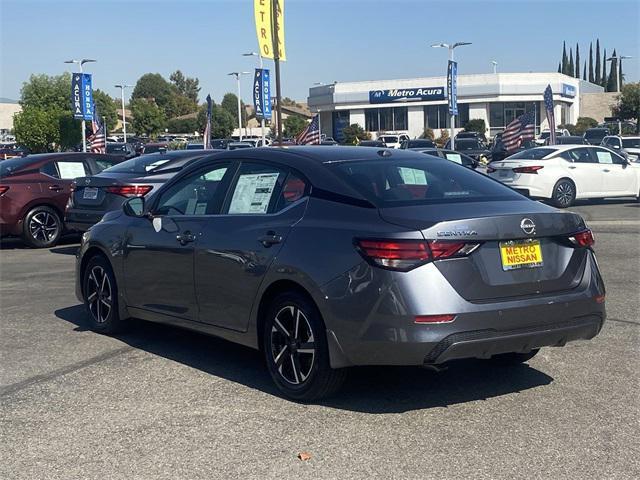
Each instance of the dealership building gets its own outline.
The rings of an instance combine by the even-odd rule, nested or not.
[[[406,133],[412,138],[420,136],[426,128],[431,128],[438,137],[440,129],[449,129],[450,123],[447,101],[446,76],[408,79],[336,83],[311,87],[309,91],[308,106],[312,112],[320,112],[322,134],[341,140],[343,127],[357,123],[374,137],[386,132]],[[529,111],[535,111],[536,134],[548,127],[542,94],[549,84],[553,92],[556,124],[575,123],[581,114],[581,100],[585,95],[602,94],[603,88],[585,81],[558,73],[498,73],[483,74],[459,75],[457,83],[458,115],[455,120],[455,128],[460,131],[470,119],[483,119],[487,127],[487,135],[492,136],[501,131],[515,118]]]

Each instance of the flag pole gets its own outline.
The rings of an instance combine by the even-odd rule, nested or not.
[[[278,28],[279,30],[278,17],[278,0],[271,0],[273,28],[273,48],[275,69],[276,91],[276,99],[277,97],[276,110],[277,136],[277,142],[280,147],[282,144],[282,127],[281,102],[280,67],[279,42],[279,35]]]

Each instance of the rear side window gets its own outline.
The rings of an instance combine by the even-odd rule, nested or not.
[[[589,149],[585,148],[579,148],[565,151],[560,153],[559,156],[564,159],[570,162],[575,163],[597,163],[597,161],[590,153]]]
[[[40,172],[54,178],[60,178],[58,171],[56,167],[55,162],[52,161],[45,164],[40,168]]]
[[[275,209],[279,196],[288,173],[285,169],[269,165],[250,163],[242,163],[236,179],[231,189],[231,198],[227,210],[227,214],[251,214],[251,215],[272,213]]]
[[[610,151],[603,149],[597,148],[599,149],[593,149],[593,153],[594,153],[597,160],[597,163],[602,164],[622,164],[626,163],[623,158]]]
[[[507,200],[524,200],[522,196],[501,184],[471,170],[456,164],[450,160],[421,158],[418,153],[415,159],[408,158],[345,162],[329,165],[344,181],[375,205],[381,208],[410,205],[424,205],[436,203],[469,202]]]
[[[88,173],[85,168],[84,163],[80,161],[56,161],[55,164],[59,175],[58,178],[63,179],[73,179],[87,175]]]
[[[527,159],[538,160],[543,159],[549,155],[555,152],[556,150],[548,148],[532,148],[534,149],[524,150],[508,157],[510,159]]]

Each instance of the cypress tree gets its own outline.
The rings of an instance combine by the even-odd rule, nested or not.
[[[606,49],[604,49],[604,53],[602,59],[602,73],[600,85],[604,87],[606,92],[607,90],[607,75],[606,60],[607,56],[606,53]]]
[[[575,67],[575,77],[579,79],[580,77],[580,63],[579,46],[580,45],[576,44],[576,48]]]
[[[622,72],[622,61],[620,58],[618,61],[618,75],[620,84],[620,88],[622,88],[624,77],[624,76]]]
[[[600,85],[602,80],[601,73],[601,67],[600,52],[599,39],[597,39],[596,46],[596,53],[595,74],[594,79],[596,84]]]
[[[615,48],[612,55],[610,71],[607,83],[606,91],[613,92],[617,91],[617,85],[618,65],[618,61],[617,56]]]
[[[590,42],[589,59],[589,74],[588,81],[592,83],[594,83],[594,79],[593,60],[593,55],[592,42]]]
[[[559,73],[563,73],[561,71],[561,64],[559,61],[558,68],[557,72]]]
[[[562,63],[562,72],[560,73],[567,74],[568,68],[568,61],[566,51],[566,44],[567,43],[563,42],[563,46]]]
[[[586,81],[587,81],[587,63],[585,59],[584,63],[583,72],[583,80]]]
[[[572,49],[570,49],[570,53],[568,66],[567,71],[567,75],[574,77],[575,75],[574,62],[573,58],[573,54]]]

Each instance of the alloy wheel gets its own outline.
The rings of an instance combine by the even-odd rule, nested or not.
[[[57,236],[59,227],[57,219],[51,213],[44,211],[40,211],[32,216],[29,222],[29,232],[32,238],[35,240],[41,241],[46,243],[52,241]]]
[[[112,290],[109,278],[102,266],[96,265],[90,271],[86,288],[87,290],[87,300],[91,314],[98,323],[105,323],[109,317],[113,305]]]
[[[567,182],[562,182],[557,186],[556,191],[556,198],[559,203],[564,206],[568,206],[571,204],[573,197],[573,188],[571,184]]]
[[[275,316],[271,330],[271,351],[272,359],[280,376],[287,382],[293,385],[299,385],[306,381],[313,369],[316,356],[316,344],[310,322],[304,312],[296,306],[288,305],[281,309]]]

